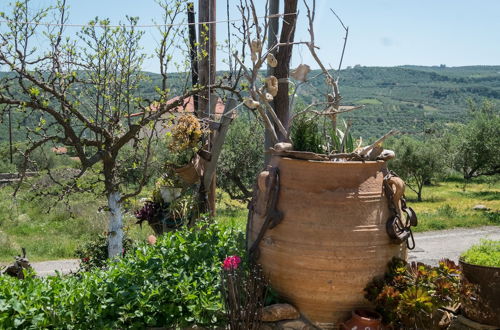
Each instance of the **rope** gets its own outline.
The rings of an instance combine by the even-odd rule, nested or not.
[[[4,20],[0,20],[0,24],[5,23],[9,24],[24,25],[46,26],[65,27],[77,27],[81,28],[86,27],[114,28],[143,28],[164,27],[183,26],[208,24],[229,23],[243,21],[243,19],[227,19],[229,20],[211,21],[200,22],[190,23],[183,23],[161,24],[137,25],[111,25],[93,24],[95,25],[87,24],[72,24],[50,23],[40,22],[24,21]],[[265,19],[288,16],[289,15],[296,15],[297,13],[290,13],[276,14],[257,17],[260,19]]]

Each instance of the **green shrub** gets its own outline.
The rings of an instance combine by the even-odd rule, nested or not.
[[[461,255],[461,260],[467,263],[472,264],[483,266],[496,267],[500,267],[500,241],[488,240],[482,239],[480,244],[472,246],[471,248]]]
[[[82,272],[74,276],[39,278],[29,277],[23,281],[0,275],[0,329],[50,328],[81,329],[97,328],[102,329],[114,329],[158,327],[176,328],[196,324],[203,326],[211,326],[223,323],[223,305],[219,286],[222,261],[227,256],[235,254],[243,255],[243,233],[215,225],[200,223],[199,228],[187,229],[169,233],[159,238],[156,244],[152,246],[144,244],[136,248],[133,252],[110,264],[107,269],[95,269],[89,272]]]
[[[108,237],[104,234],[100,234],[91,240],[84,243],[77,247],[75,252],[75,256],[80,259],[80,270],[85,271],[89,271],[95,268],[102,268],[107,265],[108,253]],[[125,235],[123,241],[123,256],[127,253],[132,249],[133,241]]]
[[[247,201],[252,197],[252,187],[256,180],[258,173],[264,168],[264,130],[259,122],[248,113],[242,112],[233,122],[230,126],[217,167],[217,186],[229,194],[231,199],[235,199]]]

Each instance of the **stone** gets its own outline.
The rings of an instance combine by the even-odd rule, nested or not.
[[[267,306],[263,308],[262,313],[261,320],[265,322],[275,322],[285,320],[292,320],[300,318],[300,313],[293,306],[289,304],[275,304],[273,305]]]
[[[277,329],[277,324],[275,323],[264,323],[260,325],[259,330],[273,330]]]
[[[473,208],[473,210],[485,211],[489,211],[491,209],[489,208],[484,205],[478,204],[479,205],[475,205]]]
[[[304,321],[300,319],[301,320],[295,320],[280,322],[278,328],[278,329],[287,330],[315,330],[313,329],[315,328],[308,324]]]
[[[293,147],[291,143],[281,142],[274,145],[274,150],[278,152],[283,151],[292,151],[293,149]]]

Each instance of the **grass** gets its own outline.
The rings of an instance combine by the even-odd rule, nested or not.
[[[12,187],[2,187],[0,191],[0,262],[11,262],[13,256],[20,254],[22,247],[26,247],[30,261],[39,261],[55,259],[74,258],[74,251],[77,246],[91,237],[106,231],[107,218],[105,211],[98,211],[99,207],[105,206],[105,200],[90,194],[72,195],[69,205],[59,204],[48,210],[49,206],[53,204],[50,198],[36,198],[29,192],[22,192],[16,199],[12,198]],[[416,211],[420,224],[415,228],[415,232],[446,229],[458,227],[473,227],[487,225],[500,225],[500,183],[482,180],[468,184],[465,190],[462,180],[457,179],[445,181],[433,186],[424,187],[423,202],[416,202],[416,195],[407,188],[408,204]],[[245,203],[231,200],[226,194],[219,194],[218,201],[217,221],[243,230],[246,225],[248,211]],[[143,240],[152,233],[151,229],[146,225],[141,228],[136,223],[131,211],[124,218],[127,234],[135,240]],[[131,210],[138,205],[140,198],[149,196],[147,190],[130,203]],[[478,204],[482,204],[493,210],[489,212],[475,211],[471,208]]]
[[[444,181],[436,185],[423,187],[423,202],[416,202],[416,194],[406,188],[408,203],[416,212],[419,220],[419,225],[414,229],[417,232],[432,230],[439,230],[460,227],[474,227],[486,225],[500,225],[500,217],[498,212],[500,211],[500,184],[493,182],[476,182],[468,184],[465,188],[463,182],[459,181]],[[473,210],[473,207],[481,203],[492,210],[489,212]]]
[[[0,192],[0,262],[12,262],[13,256],[21,254],[21,247],[26,248],[28,258],[32,261],[38,261],[69,258],[75,258],[74,253],[76,247],[83,242],[107,230],[107,219],[106,212],[98,210],[105,205],[105,201],[90,194],[76,194],[72,196],[68,204],[60,203],[50,208],[54,201],[52,197],[36,198],[29,192],[21,192],[16,199],[12,198],[12,187],[1,187]],[[144,239],[152,232],[148,226],[140,227],[134,224],[135,220],[129,213],[124,219],[127,232],[133,239]]]

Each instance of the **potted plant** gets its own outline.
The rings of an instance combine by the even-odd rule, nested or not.
[[[374,304],[376,311],[382,315],[385,324],[396,328],[427,329],[435,329],[446,328],[452,320],[443,309],[454,308],[460,301],[460,268],[451,260],[441,260],[436,268],[420,263],[413,262],[409,265],[406,261],[394,258],[389,264],[387,271],[384,276],[374,278],[365,289],[365,297]]]
[[[479,245],[475,245],[461,255],[459,262],[462,269],[462,277],[464,285],[461,308],[462,313],[468,318],[479,323],[500,327],[500,241],[486,240],[482,240]]]
[[[192,212],[194,203],[193,198],[193,194],[189,188],[185,189],[179,186],[179,182],[166,175],[157,180],[151,199],[145,201],[144,205],[134,213],[138,224],[142,225],[143,222],[147,222],[152,228],[156,235],[160,235],[167,231],[179,228],[180,226],[188,223]]]
[[[188,184],[193,184],[197,182],[203,174],[203,162],[201,158],[198,154],[198,150],[200,150],[202,141],[202,136],[207,130],[203,127],[201,122],[194,115],[188,114],[183,114],[174,120],[175,124],[169,134],[169,138],[168,147],[171,152],[167,167],[170,166],[174,169],[176,174],[182,178]]]

